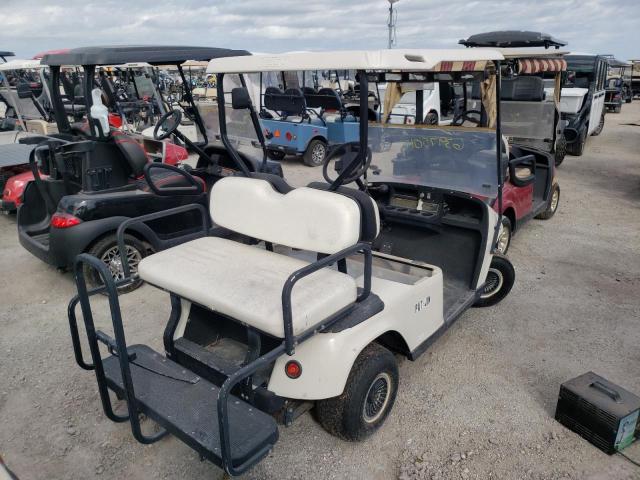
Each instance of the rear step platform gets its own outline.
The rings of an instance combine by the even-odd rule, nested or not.
[[[129,361],[135,396],[140,411],[216,465],[222,466],[217,403],[219,387],[207,381],[144,345],[134,345],[127,348],[129,355],[135,354],[135,359]],[[266,446],[275,444],[278,438],[278,431],[275,419],[235,396],[230,395],[228,400],[229,430],[232,462],[237,465],[245,462]],[[121,396],[125,395],[118,356],[109,356],[102,361],[108,387]]]

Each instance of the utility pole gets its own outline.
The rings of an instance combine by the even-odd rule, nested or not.
[[[388,0],[389,6],[388,29],[388,48],[391,49],[395,46],[396,42],[396,29],[397,11],[394,11],[393,6],[400,0]]]

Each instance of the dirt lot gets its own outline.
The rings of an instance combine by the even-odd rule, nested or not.
[[[590,369],[640,394],[640,126],[625,125],[640,122],[640,102],[624,106],[622,115],[608,114],[603,135],[589,139],[584,157],[568,157],[559,171],[562,194],[558,215],[548,221],[533,221],[515,237],[509,254],[517,271],[516,285],[508,298],[495,308],[470,310],[417,362],[400,361],[401,384],[395,408],[381,431],[364,443],[345,443],[325,433],[308,413],[289,428],[281,428],[280,440],[272,454],[245,477],[254,479],[340,478],[359,479],[420,478],[431,479],[623,479],[640,478],[640,470],[618,456],[608,457],[555,422],[553,417],[559,384]],[[66,318],[66,305],[76,290],[70,274],[62,274],[35,259],[18,245],[14,217],[0,216],[0,453],[21,479],[154,478],[222,479],[222,472],[172,437],[148,447],[135,442],[127,425],[110,423],[102,413],[93,373],[78,369],[73,359]],[[158,349],[169,309],[168,297],[147,285],[122,299],[128,343],[150,343]],[[293,183],[301,184],[321,172],[287,161],[284,169]],[[640,445],[633,445],[627,453],[640,461]],[[109,332],[106,315],[97,322]]]

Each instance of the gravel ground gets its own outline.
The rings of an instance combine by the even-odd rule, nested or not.
[[[558,172],[563,193],[558,213],[551,221],[533,221],[515,237],[509,254],[517,271],[516,285],[508,298],[494,308],[470,310],[416,362],[400,360],[401,384],[396,404],[385,425],[373,438],[361,443],[345,443],[325,433],[308,413],[289,428],[281,428],[280,440],[270,456],[245,476],[252,479],[392,479],[640,479],[640,470],[620,457],[605,455],[552,420],[560,382],[591,370],[640,394],[640,357],[637,346],[640,341],[640,127],[624,124],[640,122],[640,101],[623,107],[623,114],[608,114],[603,135],[589,138],[584,157],[568,157]],[[38,261],[18,245],[14,216],[0,216],[0,380],[0,453],[21,479],[154,478],[220,479],[223,473],[172,437],[148,447],[135,442],[127,425],[110,423],[102,413],[93,374],[81,370],[74,364],[66,320],[66,304],[75,291],[72,278]],[[161,336],[169,311],[168,296],[148,286],[122,298],[128,342],[161,347]],[[285,172],[293,183],[302,184],[321,173],[293,161],[285,161]],[[97,299],[98,325],[108,329],[105,300]],[[626,453],[640,460],[640,445],[633,445]]]

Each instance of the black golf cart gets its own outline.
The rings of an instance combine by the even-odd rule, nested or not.
[[[608,66],[606,57],[599,55],[573,53],[566,56],[567,66],[567,73],[563,85],[561,96],[561,105],[562,117],[566,122],[564,133],[567,143],[567,152],[572,155],[579,156],[583,154],[588,135],[596,136],[600,134],[604,128],[606,112],[604,106],[606,81]]]
[[[153,64],[175,64],[181,73],[180,64],[190,59],[203,60],[232,55],[249,55],[243,51],[197,47],[150,46],[146,47],[102,47],[78,48],[61,54],[45,55],[41,61],[50,67],[52,84],[58,84],[62,65],[81,65],[84,72],[83,87],[88,123],[71,124],[58,88],[52,91],[52,101],[60,134],[31,139],[38,144],[30,154],[30,166],[35,180],[25,190],[23,203],[18,212],[18,231],[20,242],[28,251],[49,264],[63,268],[71,266],[78,253],[89,252],[101,259],[115,278],[123,278],[114,232],[125,219],[194,203],[207,205],[207,191],[216,180],[239,171],[249,172],[271,167],[263,154],[264,161],[248,155],[231,155],[225,147],[205,141],[198,146],[179,132],[181,113],[178,109],[165,113],[155,127],[156,140],[164,140],[173,134],[199,154],[198,166],[188,174],[185,170],[152,161],[143,147],[125,132],[112,129],[103,130],[101,123],[91,116],[94,75],[97,66],[141,62]],[[198,215],[184,216],[138,226],[127,234],[125,245],[127,256],[134,266],[150,252],[191,234],[199,220]],[[200,119],[196,106],[192,104],[196,119]],[[256,152],[264,152],[258,139]],[[138,286],[139,282],[129,285],[129,290]],[[205,132],[202,122],[198,120],[197,125]]]
[[[503,158],[499,117],[500,63],[504,58],[498,51],[472,50],[391,50],[366,52],[313,52],[224,58],[212,61],[209,69],[219,72],[217,80],[221,140],[235,157],[241,154],[225,128],[235,120],[227,116],[253,110],[244,74],[286,70],[357,69],[361,92],[378,83],[386,83],[388,92],[400,92],[402,84],[411,82],[418,91],[433,82],[482,82],[483,98],[479,121],[474,112],[462,111],[452,126],[404,125],[360,121],[358,141],[336,146],[323,164],[326,181],[295,189],[276,176],[249,172],[221,179],[212,186],[209,212],[218,229],[213,236],[203,227],[198,238],[148,256],[138,264],[137,274],[131,274],[124,250],[127,235],[141,224],[185,209],[174,209],[128,220],[120,225],[117,236],[126,278],[115,282],[103,260],[84,253],[76,258],[74,270],[79,294],[70,301],[68,313],[76,361],[82,369],[94,370],[105,415],[114,422],[129,422],[135,439],[148,445],[170,433],[231,475],[239,475],[263,459],[278,440],[277,420],[287,425],[313,406],[324,429],[346,440],[363,440],[381,426],[391,411],[397,393],[399,373],[394,352],[415,360],[473,304],[487,306],[501,301],[512,288],[515,273],[509,260],[492,252],[501,222],[488,203],[501,198]],[[169,293],[172,308],[163,337],[166,356],[145,345],[127,345],[116,288],[140,279]],[[95,328],[89,296],[108,293],[115,337]],[[75,313],[80,303],[92,360],[84,358]],[[151,435],[141,432],[140,413],[158,423],[162,429]],[[89,290],[86,283],[86,269],[96,270],[106,285]],[[109,392],[127,401],[127,413],[115,413]],[[226,232],[259,240],[250,244],[220,237]],[[360,96],[360,119],[368,117],[368,98]],[[528,156],[510,159],[511,169],[531,161]],[[204,216],[207,212],[201,204],[188,207]],[[102,358],[100,342],[111,352]],[[258,136],[260,124],[252,123]]]

